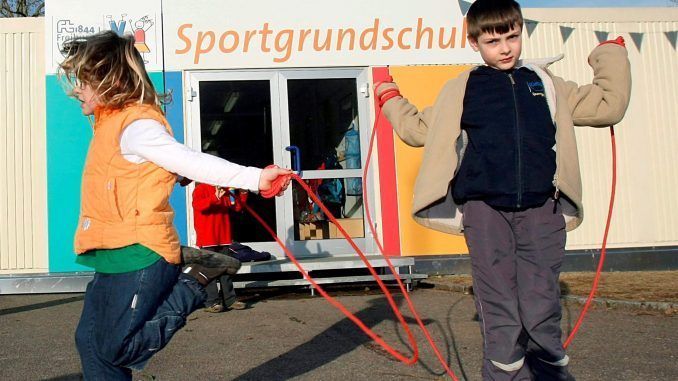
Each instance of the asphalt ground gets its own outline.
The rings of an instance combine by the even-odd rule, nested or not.
[[[308,292],[294,293],[287,289],[282,293],[269,290],[250,297],[248,309],[215,314],[198,311],[191,315],[188,323],[160,353],[153,357],[145,370],[135,374],[135,380],[439,380],[445,379],[442,369],[406,307],[402,295],[394,295],[417,339],[421,359],[411,367],[396,361],[321,297],[311,297]],[[606,308],[594,306],[569,349],[572,373],[580,380],[672,380],[678,376],[678,321],[676,315],[643,310]],[[80,365],[73,337],[83,302],[83,294],[45,294],[41,295],[0,295],[0,380],[81,380]],[[412,300],[447,361],[460,380],[480,380],[481,338],[471,295],[423,285],[410,293]],[[331,293],[389,343],[409,356],[412,352],[403,329],[399,325],[383,295],[360,287]],[[579,303],[563,300],[563,330],[568,333],[576,320],[581,307]]]

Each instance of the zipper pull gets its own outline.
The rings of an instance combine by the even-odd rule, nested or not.
[[[511,73],[508,73],[508,76],[510,80],[512,85],[515,85],[515,82],[513,77]]]

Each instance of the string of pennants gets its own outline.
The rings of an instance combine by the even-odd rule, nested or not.
[[[646,33],[642,32],[631,32],[617,31],[614,33],[627,33],[630,37],[638,51],[640,51],[644,37]],[[676,50],[678,39],[678,31],[672,31],[658,32],[659,33],[663,33],[671,45],[674,50]],[[568,40],[576,28],[561,25],[559,28],[561,37],[564,44]],[[529,37],[531,36],[539,23],[539,21],[527,19],[524,19],[525,25]],[[593,30],[598,42],[602,42],[608,40],[611,32],[607,31]],[[651,34],[655,34],[656,32],[651,32]]]
[[[640,51],[645,33],[643,32],[620,32],[623,33],[628,33],[636,48]],[[668,40],[674,50],[676,50],[678,39],[678,30],[662,32]],[[559,26],[561,37],[564,44],[569,38],[576,28],[561,25]],[[532,35],[540,21],[535,20],[525,19],[525,26],[529,37]],[[462,15],[466,15],[473,1],[465,0],[458,0],[458,1]],[[601,42],[608,40],[611,32],[605,31],[594,30],[597,40]],[[653,34],[656,32],[650,32]]]

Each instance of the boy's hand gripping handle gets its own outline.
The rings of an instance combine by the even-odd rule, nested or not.
[[[396,97],[401,96],[398,86],[394,83],[388,67],[383,67],[373,69],[374,92],[380,108],[389,100]]]
[[[609,40],[601,42],[599,45],[610,44],[615,44],[625,47],[625,41],[623,37],[622,36],[618,36],[617,38],[613,40]]]

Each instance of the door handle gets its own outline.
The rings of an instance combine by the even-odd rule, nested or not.
[[[287,146],[284,150],[289,151],[294,155],[294,159],[292,162],[292,169],[297,173],[299,177],[302,177],[301,160],[301,153],[299,147],[294,145],[290,145],[292,146]]]

